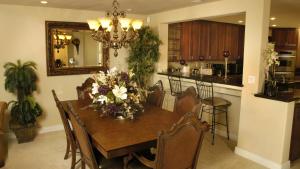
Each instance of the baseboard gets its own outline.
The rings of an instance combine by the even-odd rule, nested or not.
[[[44,127],[38,128],[38,134],[43,134],[53,132],[60,131],[64,130],[63,125],[53,125],[55,126]],[[10,130],[8,133],[8,137],[11,139],[16,139],[15,135]]]
[[[227,132],[223,130],[216,129],[216,134],[222,136],[222,137],[226,137],[227,139]],[[230,140],[237,141],[237,135],[231,133],[229,134]]]
[[[290,169],[290,161],[287,162],[283,164],[279,164],[264,158],[260,156],[245,150],[238,147],[235,147],[235,154],[236,154],[250,160],[255,162],[266,167],[270,169]]]

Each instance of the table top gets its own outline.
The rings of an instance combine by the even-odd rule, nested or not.
[[[137,116],[134,120],[127,119],[123,120],[116,119],[112,117],[101,117],[99,112],[87,107],[86,104],[76,100],[70,101],[64,101],[61,103],[65,106],[69,102],[71,103],[74,109],[79,115],[86,127],[88,133],[91,137],[93,144],[106,158],[111,158],[126,155],[133,152],[149,148],[155,145],[159,130],[167,130],[171,128],[174,123],[178,121],[180,117],[178,114],[164,110],[160,108],[148,105],[144,107],[145,111]]]

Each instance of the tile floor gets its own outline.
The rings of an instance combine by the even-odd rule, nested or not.
[[[11,140],[9,146],[9,154],[6,166],[2,169],[70,169],[70,160],[63,160],[65,149],[65,137],[64,132],[60,132],[56,132],[39,135],[34,142],[22,144],[17,144],[16,140]],[[204,141],[199,160],[199,165],[196,169],[266,169],[266,168],[246,159],[245,159],[234,154],[233,151],[235,143],[226,141],[227,140],[217,136],[215,147],[210,144],[210,138],[208,134]],[[292,167],[292,169],[300,169],[300,161],[296,161]],[[130,169],[137,169],[132,164]],[[78,169],[80,168],[80,165],[76,165]]]

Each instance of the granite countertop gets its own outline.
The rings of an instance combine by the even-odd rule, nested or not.
[[[229,85],[234,86],[243,87],[242,80],[242,75],[228,75],[228,79],[226,81],[222,75],[222,77],[210,75],[203,75],[202,77],[199,75],[187,75],[177,72],[173,73],[165,72],[160,72],[159,75],[171,76],[183,78],[195,80],[201,80],[207,82],[211,82],[221,84]]]
[[[278,92],[277,96],[273,97],[267,96],[262,93],[256,94],[254,95],[257,97],[259,97],[267,99],[279,101],[286,102],[300,101],[300,89],[295,88],[288,91],[282,91]]]

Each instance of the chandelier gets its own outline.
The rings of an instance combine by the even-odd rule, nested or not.
[[[66,46],[70,44],[70,40],[72,39],[72,35],[68,35],[65,33],[60,32],[57,30],[55,30],[55,32],[53,36],[55,41],[54,48],[57,49],[57,53],[59,53],[59,49],[64,49],[65,47]]]
[[[111,11],[106,12],[106,17],[102,18],[98,20],[88,20],[89,27],[93,31],[92,36],[93,39],[103,44],[103,48],[110,48],[114,49],[114,56],[117,58],[118,54],[117,50],[123,47],[127,48],[130,42],[134,41],[138,36],[137,30],[141,28],[143,23],[141,20],[135,20],[131,21],[131,19],[127,18],[126,17],[126,12],[124,11],[118,11],[119,5],[118,1],[117,0],[113,0],[113,10]],[[119,25],[121,29],[119,33]]]

